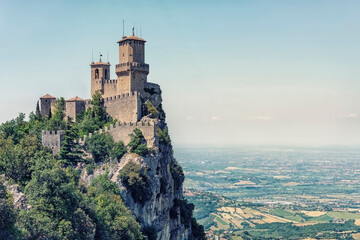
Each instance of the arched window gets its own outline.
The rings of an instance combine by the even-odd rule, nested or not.
[[[95,79],[99,79],[99,70],[97,68],[95,71]]]
[[[105,79],[109,78],[108,77],[107,74],[108,76],[108,72],[106,68],[105,70]]]

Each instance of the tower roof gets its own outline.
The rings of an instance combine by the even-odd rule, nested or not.
[[[66,102],[73,101],[83,101],[85,100],[77,96],[76,96],[72,98],[71,98],[65,101],[68,101]]]
[[[126,41],[129,40],[136,40],[141,41],[145,43],[146,42],[145,40],[134,35],[132,35],[128,37],[125,36],[121,37],[123,38],[116,43],[121,43]]]
[[[49,94],[47,94],[39,98],[42,99],[57,99]]]

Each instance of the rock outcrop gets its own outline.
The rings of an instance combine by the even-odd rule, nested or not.
[[[176,201],[179,201],[183,199],[182,185],[183,177],[182,169],[180,173],[180,184],[175,184],[176,178],[172,169],[176,166],[180,169],[173,155],[173,150],[169,139],[166,141],[160,139],[152,152],[144,157],[131,153],[125,154],[117,164],[110,163],[98,165],[92,174],[87,174],[85,168],[81,167],[82,171],[81,179],[84,184],[89,184],[94,177],[101,174],[108,173],[112,181],[117,183],[120,189],[123,200],[141,225],[144,231],[151,231],[158,240],[197,239],[192,236],[191,223],[184,224],[181,219],[180,207],[174,205]],[[119,173],[128,163],[141,166],[141,171],[146,173],[149,179],[149,196],[147,196],[145,202],[139,202],[133,197],[131,192],[118,177]],[[150,119],[155,122],[158,129],[167,131],[167,126],[165,120],[165,115],[161,105],[162,100],[160,87],[155,84],[147,84],[146,95],[142,102],[150,101],[154,107],[158,110],[158,114],[156,118]],[[143,118],[143,120],[149,121],[149,115]]]

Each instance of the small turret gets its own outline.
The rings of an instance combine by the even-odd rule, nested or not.
[[[93,61],[90,65],[91,67],[91,95],[93,95],[96,91],[100,91],[103,95],[104,91],[104,83],[105,81],[110,79],[110,66],[111,66],[109,62],[102,62],[101,57],[99,61],[99,62],[94,63]]]
[[[43,130],[42,133],[42,145],[51,149],[54,155],[56,155],[60,150],[62,140],[65,133],[63,130],[53,131],[47,131]]]
[[[76,97],[66,100],[66,116],[70,117],[72,119],[75,123],[77,115],[83,111],[85,111],[85,100],[77,96]]]

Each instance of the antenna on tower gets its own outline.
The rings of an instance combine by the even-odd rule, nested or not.
[[[123,19],[123,38],[125,36],[124,33],[124,25],[125,21]]]
[[[102,53],[100,51],[99,55],[100,61],[101,62]]]
[[[94,62],[93,49],[92,50],[92,62]]]

